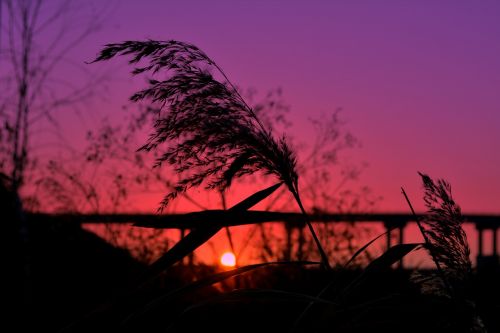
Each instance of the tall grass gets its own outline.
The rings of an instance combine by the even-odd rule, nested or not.
[[[260,288],[254,284],[247,288],[201,297],[203,288],[254,272],[280,265],[284,267],[283,273],[270,270],[267,278],[284,274],[286,282],[294,277],[292,266],[310,265],[310,262],[266,263],[244,267],[211,276],[180,288],[143,299],[134,293],[128,308],[120,305],[121,313],[115,316],[127,332],[160,323],[169,331],[184,331],[222,310],[237,316],[249,309],[254,315],[270,311],[283,320],[274,329],[280,331],[314,331],[363,332],[371,330],[400,332],[404,331],[479,332],[484,330],[465,288],[471,273],[468,244],[461,225],[462,219],[459,207],[452,198],[450,185],[443,180],[433,181],[428,175],[420,174],[424,187],[424,199],[428,212],[418,223],[425,243],[394,245],[360,271],[351,271],[347,267],[380,236],[359,249],[343,269],[320,271],[315,279],[299,280],[301,287],[294,290],[283,290],[276,287]],[[262,123],[218,65],[196,46],[178,41],[151,41],[108,44],[93,61],[104,61],[119,56],[131,56],[130,63],[136,66],[132,74],[150,73],[148,87],[134,94],[130,99],[136,102],[145,100],[160,105],[161,110],[149,140],[140,149],[146,151],[164,149],[155,165],[169,164],[181,178],[172,191],[166,194],[160,205],[160,211],[180,194],[198,186],[223,191],[232,185],[233,179],[258,172],[274,176],[281,182],[252,195],[230,209],[222,211],[204,211],[196,214],[196,218],[210,219],[217,218],[218,222],[196,228],[150,267],[147,279],[173,264],[207,241],[221,229],[229,226],[229,221],[269,196],[283,184],[288,188],[304,216],[320,254],[323,267],[330,267],[329,261],[307,216],[300,196],[295,154],[284,136],[278,138]],[[427,279],[413,279],[403,271],[391,271],[392,265],[422,246],[428,250],[438,269],[438,276]],[[435,292],[431,294],[424,292],[425,283],[435,283]],[[259,329],[254,324],[244,328],[240,325],[229,330]],[[162,224],[146,223],[137,226],[162,228]]]
[[[121,43],[107,45],[100,53],[94,61],[104,61],[119,56],[131,56],[129,63],[138,66],[131,72],[135,75],[145,73],[158,77],[160,73],[167,79],[149,79],[147,88],[132,95],[131,100],[135,102],[146,100],[160,105],[163,110],[154,125],[155,129],[147,143],[139,149],[146,151],[158,150],[161,146],[165,150],[156,161],[155,167],[165,163],[169,164],[180,177],[172,192],[166,194],[160,205],[160,211],[172,200],[192,187],[203,185],[208,189],[216,189],[222,191],[229,187],[235,178],[259,172],[275,176],[288,187],[303,214],[321,257],[324,266],[330,268],[329,261],[304,208],[299,192],[296,156],[283,135],[276,139],[270,128],[266,127],[248,105],[220,67],[202,51],[194,45],[178,41],[128,41]],[[213,73],[217,73],[222,79],[217,79]]]

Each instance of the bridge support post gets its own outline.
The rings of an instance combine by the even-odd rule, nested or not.
[[[477,229],[478,233],[478,256],[483,256],[483,229]]]
[[[497,244],[497,238],[498,230],[499,229],[495,228],[491,231],[493,232],[493,236],[492,243],[493,241],[492,247],[493,251],[493,255],[497,255],[498,257]]]
[[[478,233],[478,244],[477,265],[478,271],[485,272],[497,272],[500,267],[499,263],[499,259],[497,243],[498,239],[498,225],[491,222],[489,223],[484,223],[480,224],[476,223],[476,229]],[[492,253],[484,253],[483,243],[484,241],[483,236],[484,230],[491,230],[492,234],[491,245]]]
[[[398,234],[397,238],[398,244],[402,244],[404,240],[404,227],[406,226],[407,222],[406,220],[400,219],[389,219],[391,220],[386,220],[383,222],[386,230],[387,231],[386,238],[386,245],[387,251],[391,246],[392,240],[392,236],[390,230],[397,228],[398,230]],[[403,268],[403,260],[401,259],[399,263],[399,268]]]

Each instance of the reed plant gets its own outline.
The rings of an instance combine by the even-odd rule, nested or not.
[[[273,286],[269,288],[249,287],[214,293],[200,299],[202,289],[265,269],[276,275],[275,267],[284,267],[286,279],[293,279],[292,267],[318,265],[330,268],[329,261],[307,216],[299,192],[299,177],[295,153],[284,136],[276,138],[272,131],[262,123],[218,65],[195,45],[177,41],[156,41],[148,40],[108,44],[93,61],[105,61],[118,56],[130,56],[134,75],[149,73],[148,86],[130,97],[133,102],[148,101],[160,106],[153,133],[139,150],[150,151],[163,150],[155,165],[169,164],[181,178],[171,192],[166,194],[160,205],[160,211],[180,194],[198,186],[223,191],[231,186],[234,179],[258,172],[277,177],[279,182],[250,196],[227,210],[207,210],[186,215],[186,219],[204,221],[153,264],[144,282],[189,254],[223,228],[234,224],[234,220],[245,217],[249,209],[266,198],[282,185],[286,186],[301,210],[319,251],[322,262],[274,262],[245,266],[206,277],[185,286],[146,297],[134,293],[128,298],[120,298],[118,314],[114,312],[115,323],[125,331],[152,329],[160,324],[168,332],[184,331],[197,327],[211,316],[229,311],[235,318],[250,313],[254,316],[270,313],[276,316],[277,326],[260,327],[253,325],[221,328],[217,331],[245,331],[266,330],[271,327],[276,331],[314,331],[365,332],[369,330],[389,332],[419,332],[423,330],[434,332],[484,332],[467,291],[466,285],[471,273],[470,250],[462,227],[463,217],[451,194],[451,186],[443,180],[434,181],[427,175],[421,174],[424,190],[424,199],[428,212],[418,224],[425,242],[395,245],[370,262],[362,270],[350,271],[350,264],[382,235],[363,245],[342,268],[327,271],[317,270],[319,277],[305,281],[307,290],[283,290]],[[402,271],[391,270],[392,265],[419,248],[425,248],[431,256],[439,274],[424,278],[415,278]],[[146,222],[137,226],[161,229],[165,227],[161,222]],[[424,289],[430,282],[438,292],[427,293]]]
[[[131,74],[149,73],[156,77],[163,75],[162,79],[148,79],[148,87],[132,95],[131,100],[135,102],[146,100],[160,105],[163,110],[154,124],[154,131],[147,142],[139,150],[150,151],[161,148],[165,150],[156,161],[155,167],[168,163],[180,177],[172,192],[166,194],[160,205],[160,211],[181,193],[203,184],[208,189],[223,191],[229,187],[235,178],[259,172],[277,177],[290,191],[304,216],[305,220],[317,247],[324,266],[330,268],[329,261],[304,208],[299,192],[299,176],[296,169],[297,162],[295,154],[284,136],[276,138],[270,129],[263,124],[252,109],[246,102],[218,64],[197,47],[191,44],[174,40],[166,41],[150,41],[130,41],[106,45],[94,61],[104,61],[119,56],[130,56],[130,64],[137,65]]]

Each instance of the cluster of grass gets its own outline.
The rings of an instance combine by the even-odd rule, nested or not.
[[[421,248],[431,251],[432,247],[448,244],[451,252],[458,245],[453,238],[443,236],[437,241],[428,239],[428,243],[401,244],[394,246],[363,268],[350,269],[350,264],[376,240],[369,242],[355,253],[349,262],[342,267],[327,269],[318,262],[270,262],[245,266],[218,273],[212,271],[196,272],[195,281],[173,288],[168,285],[161,285],[165,277],[162,272],[176,270],[174,263],[194,249],[216,229],[220,229],[223,223],[214,221],[212,229],[193,233],[193,238],[187,237],[151,266],[132,291],[122,295],[107,307],[70,327],[67,331],[86,331],[96,328],[117,331],[155,331],[178,332],[195,331],[210,328],[217,331],[251,331],[305,332],[320,331],[363,332],[370,330],[389,332],[420,332],[424,330],[439,332],[481,332],[483,328],[474,308],[471,296],[465,293],[470,267],[452,274],[455,267],[448,261],[457,256],[454,252],[435,259],[442,269],[436,275],[434,271],[422,272],[417,276],[411,272],[391,268],[409,253]],[[248,207],[263,199],[276,189],[275,185],[251,196],[235,206]],[[420,222],[425,233],[432,231],[432,214]],[[208,211],[193,214],[198,218],[205,219],[214,214]],[[218,221],[226,220],[224,212],[217,211]],[[449,274],[460,280],[450,284]],[[227,216],[234,219],[234,214],[228,211]],[[449,197],[444,204],[450,204]]]
[[[392,247],[361,269],[351,270],[350,264],[377,239],[372,240],[359,249],[344,266],[332,266],[310,222],[301,200],[295,154],[284,136],[278,138],[262,123],[218,65],[196,46],[178,41],[128,41],[106,46],[94,61],[103,61],[119,56],[130,56],[135,68],[133,74],[150,73],[148,87],[132,96],[132,101],[146,101],[159,105],[160,110],[150,138],[141,149],[147,151],[162,151],[155,166],[167,164],[174,168],[180,179],[173,191],[167,194],[161,204],[160,210],[181,193],[200,185],[221,191],[227,189],[235,178],[258,172],[276,177],[280,182],[254,194],[227,210],[194,212],[189,218],[204,221],[204,226],[193,230],[149,267],[147,273],[138,281],[135,289],[122,295],[108,307],[71,326],[67,330],[87,330],[98,322],[100,329],[131,331],[154,330],[180,332],[211,328],[217,331],[336,331],[340,332],[397,331],[482,332],[484,328],[475,310],[472,296],[468,291],[471,269],[468,244],[461,226],[462,220],[460,209],[452,198],[449,184],[441,180],[436,182],[422,173],[428,215],[418,222],[424,243],[400,244]],[[266,198],[281,186],[286,186],[300,209],[317,247],[320,262],[270,262],[240,267],[232,270],[200,276],[196,281],[177,288],[160,287],[162,272],[167,271],[239,216]],[[418,275],[392,269],[393,265],[418,248],[426,250],[436,265],[436,271]],[[136,226],[162,229],[162,224],[150,223]]]

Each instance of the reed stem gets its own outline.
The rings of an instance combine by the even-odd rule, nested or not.
[[[415,221],[424,239],[425,243],[430,255],[431,255],[432,259],[436,266],[438,273],[450,295],[453,296],[453,291],[445,276],[444,272],[437,258],[432,250],[431,243],[427,236],[424,228],[420,222],[412,205],[403,187],[401,187],[402,193],[404,196],[415,219]]]
[[[313,237],[315,243],[317,247],[320,254],[321,260],[323,265],[325,269],[331,270],[332,268],[329,263],[329,261],[325,251],[324,250],[311,223],[309,216],[306,212],[303,206],[299,195],[297,191],[292,189],[292,193],[302,213],[306,223]]]

